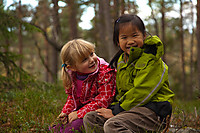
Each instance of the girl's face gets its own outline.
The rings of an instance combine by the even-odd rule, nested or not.
[[[130,48],[133,47],[137,47],[141,48],[143,46],[143,42],[145,37],[142,33],[143,32],[139,31],[137,27],[132,25],[132,23],[130,22],[126,23],[124,23],[120,24],[119,31],[119,44],[118,44],[123,51],[129,55],[130,53]]]
[[[90,52],[92,53],[87,57],[80,61],[78,61],[76,62],[76,66],[71,69],[71,70],[76,71],[82,73],[90,73],[94,72],[97,68],[98,66],[98,62],[96,54],[94,52]]]

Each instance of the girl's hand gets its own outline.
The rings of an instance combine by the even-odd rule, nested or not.
[[[99,113],[96,114],[103,116],[105,118],[110,118],[114,116],[112,113],[112,110],[110,109],[103,108],[95,110]]]
[[[61,112],[57,118],[58,119],[63,123],[61,124],[66,124],[68,121],[67,114],[66,114],[62,112],[62,114]]]
[[[78,119],[77,112],[78,111],[73,111],[75,112],[71,112],[68,117],[69,119],[69,123],[70,123],[75,120]]]

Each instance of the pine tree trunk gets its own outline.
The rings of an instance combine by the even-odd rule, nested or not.
[[[113,17],[115,21],[119,16],[119,0],[114,0],[114,7],[113,11],[114,9],[113,14],[114,14]]]
[[[78,24],[76,16],[77,16],[77,9],[76,5],[75,0],[67,0],[69,13],[69,21],[70,35],[70,39],[73,39],[78,37]]]
[[[186,88],[185,77],[185,67],[184,52],[184,39],[183,24],[183,14],[182,16],[183,10],[183,5],[182,0],[180,0],[180,17],[181,15],[180,22],[180,37],[181,41],[180,39],[181,45],[181,61],[182,75],[181,84],[182,82],[182,92],[187,92]],[[186,97],[186,93],[184,93],[184,97]]]
[[[102,50],[100,44],[101,44],[100,41],[100,21],[99,23],[100,17],[100,9],[99,5],[100,3],[95,0],[94,3],[94,9],[95,13],[94,22],[94,36],[95,36],[96,50],[95,48],[96,52],[97,55],[103,57],[101,56]]]
[[[45,40],[44,39],[45,51],[45,62],[48,67],[50,63],[49,62],[49,45],[47,41]],[[51,76],[46,68],[45,73],[45,81],[48,82],[50,81],[50,76]]]
[[[194,84],[193,86],[194,82],[192,81],[194,81],[193,70],[194,72],[193,65],[194,67],[193,62],[193,56],[194,52],[193,54],[194,39],[194,28],[193,21],[194,23],[193,19],[194,20],[193,8],[194,8],[192,0],[190,0],[191,6],[191,22],[192,26],[191,41],[190,56],[190,85],[191,89],[189,89],[189,94],[190,94],[189,98],[192,99],[193,95],[193,90]]]
[[[109,59],[106,61],[110,61],[111,59],[117,51],[116,47],[114,46],[112,36],[113,38],[113,29],[111,15],[110,6],[110,2],[107,0],[101,0],[103,1],[105,6],[104,11],[105,28],[106,38],[105,37],[106,44],[105,42],[106,47],[105,48],[109,49],[107,50],[108,54],[106,55],[108,55],[107,59]]]
[[[165,53],[166,49],[165,51],[165,44],[166,46],[165,41],[165,1],[163,0],[161,2],[161,12],[162,16],[161,19],[161,23],[162,37],[162,41],[164,45],[164,52],[163,59],[166,63]]]
[[[125,1],[123,0],[121,0],[121,15],[125,13]]]
[[[197,41],[197,52],[198,50],[197,55],[197,63],[198,75],[197,80],[198,78],[198,83],[199,97],[200,95],[200,0],[197,0],[197,25],[196,23],[197,27],[196,33],[197,31],[196,35]]]
[[[99,38],[98,49],[99,53],[98,53],[100,57],[104,57],[102,58],[106,59],[107,62],[108,58],[108,50],[106,44],[106,38],[105,23],[105,19],[104,15],[105,5],[103,0],[101,0],[99,1],[99,5],[98,20],[98,26],[97,24],[99,33]]]
[[[59,7],[58,4],[58,0],[52,0],[53,4],[54,4],[53,9],[53,38],[57,44],[57,45],[59,44],[59,40],[61,33],[61,29],[60,24],[58,11]],[[53,48],[52,51],[52,63],[51,61],[52,65],[52,71],[54,76],[52,80],[51,78],[51,82],[56,82],[57,80],[58,64],[58,52],[57,50]]]
[[[155,29],[155,33],[158,37],[159,35],[159,29],[157,19],[155,18],[154,11],[152,5],[152,0],[149,0],[149,3],[148,3],[151,9],[151,14],[153,21],[154,19],[155,24],[154,25]]]
[[[44,40],[45,50],[45,62],[46,66],[48,66],[49,68],[50,64],[50,59],[49,61],[50,53],[49,55],[50,51],[49,53],[50,47],[50,46],[47,40]],[[45,5],[44,3],[42,10],[43,9],[44,16],[50,16],[49,13],[49,9],[47,0],[44,0]],[[52,76],[46,67],[45,68],[45,81],[48,82],[49,82],[51,78],[50,77]],[[47,19],[43,19],[44,30],[47,31],[47,29],[49,25],[49,23]]]
[[[19,34],[18,32],[19,46],[19,54],[22,55],[23,55],[23,47],[22,34],[22,25],[23,24],[19,23],[19,32],[18,30]],[[21,0],[19,0],[18,14],[19,18],[22,19],[21,3]],[[20,58],[19,62],[19,66],[21,69],[23,64],[22,63],[22,58]]]
[[[44,31],[46,34],[47,32],[47,30],[50,25],[50,19],[46,17],[49,16],[51,16],[50,11],[51,13],[49,6],[50,2],[47,0],[40,0],[38,4],[37,10],[36,14],[40,14],[38,16],[38,20],[37,22]],[[44,49],[45,47],[44,52],[45,52],[44,57],[44,64],[43,64],[45,68],[45,77],[44,77],[46,82],[48,82],[53,81],[51,66],[50,58],[51,59],[53,59],[49,57],[51,57],[50,51],[51,49],[50,45],[51,46],[46,38],[44,38]]]

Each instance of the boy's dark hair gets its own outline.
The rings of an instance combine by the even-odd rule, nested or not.
[[[145,27],[143,22],[139,16],[131,14],[124,14],[121,16],[116,20],[115,21],[114,26],[113,39],[114,45],[116,45],[117,46],[119,42],[119,25],[123,23],[131,22],[133,26],[136,26],[140,32],[141,31],[143,34],[144,36],[146,32],[145,29]],[[120,49],[115,55],[111,61],[110,60],[110,65],[113,69],[114,67],[117,68],[117,62],[120,56],[120,55],[124,52]]]

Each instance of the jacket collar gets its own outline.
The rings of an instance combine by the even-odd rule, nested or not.
[[[125,64],[124,59],[124,53],[121,55],[118,61],[118,68],[122,68],[126,67],[132,63],[136,61],[141,57],[144,57],[138,62],[147,62],[152,58],[156,60],[160,59],[160,58],[164,53],[163,44],[160,39],[156,36],[148,36],[144,41],[144,46],[141,48],[135,47],[131,47],[130,52],[129,59],[127,64]],[[151,49],[152,47],[155,48],[155,54],[148,53],[148,49]],[[138,63],[140,64],[142,63]]]
[[[163,44],[159,38],[160,37],[154,36],[148,36],[144,41],[144,49],[148,47],[149,46],[155,46],[156,48],[156,55],[154,55],[157,60],[162,57],[164,53],[164,49]]]
[[[153,55],[157,58],[155,59],[158,59],[163,56],[164,53],[163,44],[160,39],[156,36],[148,36],[144,41],[144,46],[141,48],[135,47],[131,47],[130,52],[128,64],[132,63],[135,60],[142,56],[143,52],[145,53],[145,52],[149,47],[154,46],[156,50],[155,53],[155,55]]]

